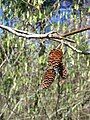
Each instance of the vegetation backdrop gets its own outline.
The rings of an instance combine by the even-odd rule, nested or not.
[[[37,37],[35,38],[31,37],[30,39],[26,37],[19,37],[19,35],[15,35],[15,32],[19,32],[17,33],[27,35],[30,33],[34,36],[36,34],[44,34],[53,31],[60,33],[62,36],[73,31],[90,26],[90,7],[84,7],[84,3],[82,1],[80,2],[69,0],[64,1],[64,0],[21,0],[0,0],[0,6],[2,11],[2,15],[0,17],[0,120],[90,120],[90,54],[85,54],[80,51],[85,51],[90,53],[89,27],[88,31],[78,32],[69,36],[63,38],[62,42],[58,39],[47,37],[41,39]],[[51,86],[46,89],[39,90],[39,87],[43,79],[44,73],[48,65],[48,56],[50,51],[60,45],[62,43],[62,49],[64,54],[63,57],[63,62],[67,68],[68,74],[67,79],[63,80],[59,77],[58,72],[54,81]],[[73,46],[74,50],[70,48],[69,43]],[[68,42],[67,40],[75,41],[75,43]],[[64,45],[63,41],[65,41],[69,45]],[[6,25],[10,28],[5,28]],[[14,30],[14,33],[9,31]],[[25,31],[29,32],[24,34]],[[9,29],[11,28],[15,28],[17,29]],[[18,30],[24,30],[22,32]]]

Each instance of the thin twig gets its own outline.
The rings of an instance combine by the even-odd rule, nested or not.
[[[58,109],[57,112],[58,113],[63,110],[66,110],[67,108],[68,107],[65,107]],[[56,115],[56,111],[50,115],[49,116],[50,119],[54,116]]]
[[[57,96],[56,109],[56,116],[58,119],[58,112],[57,112],[59,104],[60,96],[60,87],[59,83],[60,79],[60,74],[58,77],[58,81],[57,86],[58,84],[57,88],[58,96]]]
[[[86,27],[81,28],[77,30],[75,30],[71,32],[63,34],[62,37],[65,37],[76,34],[87,30],[90,30],[90,26],[86,26]]]
[[[2,108],[0,116],[1,117],[6,110],[7,110],[8,106],[6,103],[5,103],[3,107]]]
[[[46,115],[48,120],[50,120],[50,119],[45,107],[44,106],[41,100],[42,99],[40,99],[44,112],[45,110],[45,115]]]
[[[25,99],[21,98],[15,106],[7,119],[8,120],[10,119],[18,105]]]
[[[6,58],[0,65],[0,68],[4,65],[7,60]]]
[[[19,33],[23,33],[28,35],[31,34],[27,31],[21,30],[19,30],[15,28],[11,28],[14,30]]]
[[[2,50],[5,56],[5,59],[9,62],[8,56],[7,55],[5,51],[5,49],[2,44],[0,40],[0,47]]]
[[[88,51],[83,51],[79,50],[73,46],[69,43],[63,41],[64,44],[70,48],[78,53],[87,55],[90,54],[90,52]]]

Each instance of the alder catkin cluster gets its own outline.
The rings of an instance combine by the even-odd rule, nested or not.
[[[51,85],[55,78],[56,74],[56,73],[55,69],[58,68],[58,73],[60,74],[61,78],[65,79],[67,76],[67,72],[66,68],[63,64],[62,60],[63,56],[63,53],[61,49],[54,49],[50,51],[48,59],[48,65],[49,65],[47,70],[45,71],[42,83],[41,84],[41,88],[44,88],[42,89],[47,88]]]

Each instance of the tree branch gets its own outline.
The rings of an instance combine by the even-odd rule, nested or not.
[[[86,26],[85,28],[81,28],[77,30],[67,33],[61,35],[60,33],[53,31],[43,34],[40,34],[30,33],[27,31],[20,30],[6,26],[2,25],[0,25],[0,28],[4,29],[9,32],[19,37],[21,37],[29,39],[42,39],[46,38],[54,40],[52,41],[62,42],[61,39],[62,41],[63,39],[63,43],[69,47],[73,50],[77,52],[78,53],[88,55],[86,54],[90,54],[90,52],[88,51],[82,51],[77,49],[71,45],[69,44],[71,43],[75,43],[76,42],[71,39],[67,38],[68,36],[76,34],[87,30],[90,30],[90,26]],[[66,43],[69,42],[70,42],[70,43]]]
[[[7,26],[1,25],[0,24],[0,28],[7,30],[9,32],[10,32],[15,35],[19,37],[21,37],[29,39],[33,38],[40,39],[49,38],[50,39],[51,38],[60,40],[59,41],[65,37],[76,34],[77,33],[82,32],[88,30],[90,30],[90,26],[83,28],[82,28],[78,30],[72,31],[72,32],[61,35],[60,33],[54,32],[53,31],[48,33],[42,34],[28,33],[30,32],[25,31],[12,28]],[[70,42],[75,42],[73,41],[68,41]],[[65,40],[67,41],[69,40]]]

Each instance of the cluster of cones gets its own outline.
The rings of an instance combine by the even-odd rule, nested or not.
[[[62,60],[63,56],[63,53],[61,49],[54,49],[50,51],[48,59],[48,63],[49,67],[48,68],[45,72],[43,80],[41,84],[41,87],[42,89],[47,88],[51,85],[55,78],[56,74],[56,69],[58,69],[58,73],[60,74],[61,78],[65,79],[67,76],[67,72],[66,68],[63,64]]]

